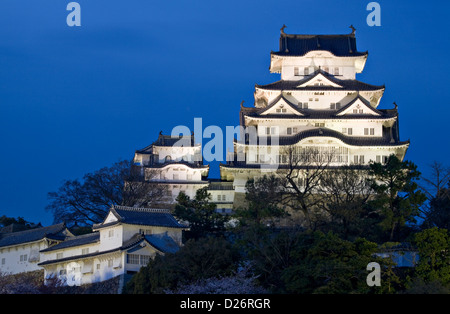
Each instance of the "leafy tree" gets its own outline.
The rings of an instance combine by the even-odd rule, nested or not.
[[[439,281],[444,285],[450,285],[450,237],[447,229],[440,229],[435,227],[421,231],[415,235],[415,242],[418,249],[419,261],[416,267],[416,276],[422,279],[426,283],[435,281]]]
[[[23,230],[32,228],[36,225],[32,223],[27,221],[22,217],[12,218],[14,217],[8,217],[4,215],[2,216],[0,216],[0,227],[5,227],[10,225],[13,224],[19,225]]]
[[[165,293],[173,294],[260,294],[268,292],[256,283],[256,277],[250,273],[248,267],[240,269],[231,275],[204,279],[200,279],[192,283],[181,285],[175,290],[165,290]]]
[[[190,229],[191,230],[186,232],[186,237],[196,239],[210,235],[220,236],[224,234],[225,230],[225,223],[228,219],[228,217],[220,214],[216,210],[216,204],[211,202],[210,203],[211,197],[206,187],[197,190],[194,199],[190,199],[185,193],[181,192],[177,198],[177,203],[175,207],[174,214],[178,219],[188,222]]]
[[[175,290],[180,287],[190,284],[199,280],[232,275],[236,270],[239,259],[239,255],[229,242],[222,238],[210,237],[195,240],[191,238],[178,252],[164,255],[158,255],[152,260],[136,274],[132,278],[125,286],[124,293],[131,294],[163,293],[169,290]]]
[[[450,231],[450,183],[449,188],[445,188],[440,190],[438,194],[430,200],[424,225],[430,227],[434,226],[440,228],[444,228]]]
[[[399,230],[402,227],[408,222],[415,222],[415,217],[418,215],[420,207],[427,198],[422,191],[418,189],[418,185],[416,181],[420,178],[420,173],[417,169],[416,165],[409,161],[401,161],[394,155],[390,155],[385,165],[378,163],[371,163],[369,175],[373,176],[372,183],[372,187],[376,194],[376,199],[370,203],[375,207],[380,209],[383,219],[381,225],[389,234],[389,241],[393,241]]]
[[[271,224],[278,218],[284,217],[288,215],[284,209],[279,206],[281,191],[280,192],[281,179],[273,175],[269,176],[264,175],[263,177],[255,179],[248,180],[246,184],[246,193],[247,207],[245,208],[237,209],[234,216],[239,219],[241,224]]]
[[[327,214],[324,215],[319,229],[325,232],[331,231],[344,239],[351,240],[359,237],[372,238],[376,238],[375,232],[380,231],[373,227],[380,221],[379,215],[368,206],[367,207],[372,191],[369,178],[368,170],[364,168],[357,168],[348,166],[341,167],[330,169],[322,174],[321,183],[318,190],[322,195],[322,202],[319,207]]]
[[[48,198],[51,200],[46,209],[53,213],[55,223],[65,221],[67,225],[88,226],[101,221],[105,216],[112,205],[139,206],[150,206],[160,200],[165,194],[166,187],[149,182],[144,180],[139,168],[133,165],[131,161],[126,160],[122,160],[109,167],[104,167],[92,173],[88,173],[84,175],[82,180],[77,179],[64,181],[57,191],[48,193]]]
[[[377,245],[364,239],[358,239],[354,242],[344,240],[332,233],[325,234],[318,231],[309,235],[309,245],[299,247],[291,253],[295,263],[283,270],[282,277],[285,283],[286,293],[368,293],[375,289],[367,286],[366,281],[367,273],[366,268],[369,262],[378,261],[373,255],[377,249]]]

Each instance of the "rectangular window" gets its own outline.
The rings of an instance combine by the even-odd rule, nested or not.
[[[358,164],[359,159],[358,155],[355,155],[354,158],[354,163],[357,164]]]
[[[114,229],[110,230],[108,232],[108,237],[113,237],[114,235]]]
[[[288,127],[287,130],[287,134],[290,135],[292,134],[292,128]]]
[[[83,256],[84,254],[88,254],[89,252],[89,248],[83,248],[82,251]]]
[[[63,253],[57,253],[56,255],[56,259],[60,259],[63,258]]]
[[[219,201],[223,200],[221,198],[222,196],[221,195],[217,195],[217,200]]]
[[[301,109],[303,108],[303,103],[301,102],[298,103],[298,108]]]
[[[113,259],[109,259],[108,262],[108,267],[112,267],[113,265]]]
[[[304,102],[306,103],[303,103],[303,109],[308,109],[308,102]]]
[[[270,135],[270,127],[266,127],[266,135]]]
[[[334,110],[335,108],[336,110],[336,104],[335,103],[331,103],[330,105],[330,109]]]
[[[137,254],[127,254],[127,263],[130,264],[139,264],[139,255]]]
[[[368,128],[364,128],[364,135],[369,135],[369,129]]]
[[[299,68],[298,67],[294,67],[294,76],[299,76],[300,75],[299,70]]]
[[[325,127],[325,123],[315,123],[315,127]]]
[[[310,68],[306,67],[304,69],[304,74],[305,76],[309,75],[309,69]]]
[[[150,260],[150,256],[146,255],[140,255],[140,264],[142,265],[146,265],[148,264]]]
[[[292,131],[293,129],[293,134],[296,134],[298,131],[297,127],[293,127]]]
[[[348,135],[352,135],[352,128],[348,128],[347,131]]]
[[[362,114],[363,113],[363,109],[359,109],[359,114]]]
[[[340,109],[341,107],[341,103],[337,102],[339,103],[336,103],[336,109]]]
[[[360,164],[364,164],[364,155],[360,155],[359,158],[359,162]]]
[[[174,172],[173,176],[173,180],[179,180],[179,174],[175,174]]]
[[[379,163],[381,162],[381,157],[382,156],[378,155],[376,157],[376,162]]]
[[[334,75],[338,76],[339,74],[340,76],[340,72],[339,67],[335,67],[334,71]]]
[[[5,265],[6,261],[5,258],[2,258],[1,264],[4,265]]]
[[[345,134],[347,133],[347,128],[342,128],[342,133]]]
[[[370,128],[370,135],[374,135],[374,128]]]
[[[356,114],[358,113],[358,109],[353,109],[353,113]]]

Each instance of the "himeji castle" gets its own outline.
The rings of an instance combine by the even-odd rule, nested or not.
[[[331,35],[309,35],[287,34],[283,25],[279,41],[279,50],[270,54],[270,72],[281,76],[279,80],[268,84],[255,85],[253,106],[245,106],[241,103],[239,118],[241,137],[235,140],[233,150],[227,157],[227,161],[220,164],[220,178],[214,179],[208,178],[210,169],[203,161],[201,144],[196,144],[194,134],[186,136],[160,134],[151,144],[135,151],[134,164],[139,167],[143,180],[167,186],[166,204],[157,209],[113,206],[102,222],[92,225],[92,234],[75,236],[62,224],[20,232],[0,233],[0,271],[13,274],[41,269],[45,270],[45,276],[54,275],[73,285],[103,281],[113,277],[136,272],[157,254],[177,251],[182,244],[182,232],[189,229],[174,218],[170,210],[176,202],[176,198],[181,191],[193,199],[197,190],[206,187],[211,195],[211,201],[217,204],[217,211],[227,214],[237,207],[245,196],[247,181],[291,166],[292,156],[297,156],[298,167],[306,170],[320,163],[328,167],[351,166],[367,166],[371,162],[385,162],[392,153],[403,161],[410,142],[400,140],[398,111],[395,103],[388,109],[379,109],[385,87],[360,81],[355,78],[364,69],[369,53],[358,51],[354,27],[349,34]]]
[[[221,179],[225,181],[232,181],[236,195],[245,193],[245,185],[248,179],[257,177],[265,174],[264,169],[271,165],[280,169],[287,167],[292,155],[299,156],[303,161],[297,165],[306,167],[318,162],[326,162],[329,167],[348,165],[368,165],[371,161],[384,162],[391,153],[403,160],[410,141],[400,141],[397,104],[393,104],[391,109],[378,109],[386,86],[374,85],[357,80],[356,75],[363,72],[369,52],[359,52],[356,43],[355,28],[349,34],[331,35],[302,35],[285,33],[283,25],[279,42],[279,51],[270,53],[270,72],[282,75],[279,81],[263,85],[255,84],[254,105],[248,108],[241,103],[240,116],[240,124],[246,130],[253,128],[255,135],[248,131],[239,141],[235,141],[233,155],[228,162],[220,166]]]

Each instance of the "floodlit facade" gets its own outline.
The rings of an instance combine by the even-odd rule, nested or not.
[[[22,231],[0,233],[0,273],[5,274],[14,274],[39,270],[42,268],[38,265],[42,260],[41,251],[62,242],[73,235],[66,227],[64,223]]]
[[[168,194],[165,202],[168,204],[174,204],[177,196],[181,191],[193,199],[197,190],[208,185],[207,177],[209,172],[209,166],[203,164],[203,162],[200,144],[195,144],[194,135],[188,136],[178,136],[164,135],[160,133],[158,139],[148,146],[135,152],[134,160],[134,164],[142,167],[142,174],[146,181],[154,182],[168,187]]]
[[[113,206],[102,223],[93,225],[93,233],[68,238],[64,241],[40,251],[42,261],[37,265],[43,268],[45,278],[56,277],[68,285],[80,285],[104,281],[121,275],[136,273],[142,266],[146,266],[150,260],[154,258],[156,254],[174,253],[182,246],[182,230],[188,230],[187,226],[181,225],[167,210],[161,209],[139,208],[120,206]]]
[[[293,154],[303,161],[295,166],[307,168],[318,162],[326,162],[329,167],[348,165],[367,166],[371,161],[384,162],[391,153],[403,160],[410,142],[400,140],[398,112],[396,103],[392,109],[378,109],[386,86],[369,84],[356,79],[357,74],[362,72],[369,53],[357,51],[355,29],[350,34],[338,35],[304,35],[286,34],[282,27],[278,52],[271,52],[270,72],[280,74],[281,79],[275,82],[263,85],[255,84],[254,104],[251,108],[241,104],[240,115],[240,122],[243,132],[239,141],[235,140],[233,153],[226,163],[220,166],[221,180],[232,181],[236,193],[245,193],[246,180],[288,167]]]

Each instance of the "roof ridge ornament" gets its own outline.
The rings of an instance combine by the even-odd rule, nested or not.
[[[286,35],[286,32],[285,34],[284,29],[287,27],[284,23],[282,27],[280,30],[282,35]]]
[[[352,25],[351,25],[348,27],[352,29],[351,35],[354,35],[356,31],[356,28]]]

